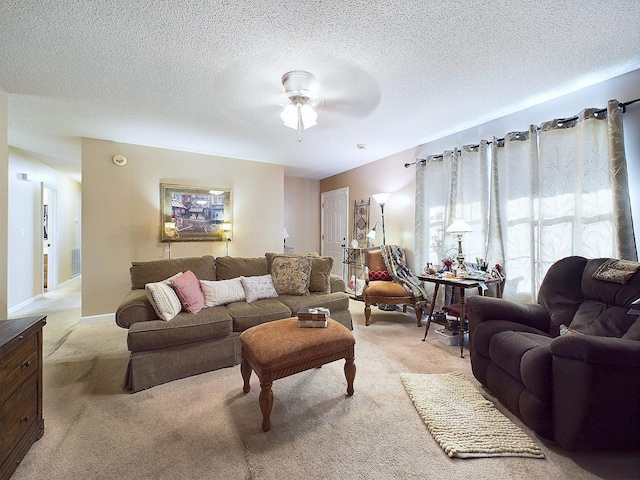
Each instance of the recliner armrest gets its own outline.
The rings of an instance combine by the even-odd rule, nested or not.
[[[640,341],[622,339],[613,337],[602,337],[590,335],[581,335],[575,334],[558,337],[552,341],[550,347],[551,353],[555,356],[592,364],[611,365],[616,365],[626,367],[640,367]]]
[[[468,319],[470,323],[470,328],[484,321],[495,320],[502,320],[522,324],[544,332],[548,332],[551,319],[549,314],[543,306],[536,304],[523,304],[499,298],[479,296],[470,296],[466,303],[468,310]]]

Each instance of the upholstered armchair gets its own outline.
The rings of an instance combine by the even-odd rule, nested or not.
[[[590,260],[580,257],[567,257],[552,265],[542,282],[535,305],[519,304],[501,299],[476,296],[468,298],[472,373],[503,404],[539,435],[557,442],[566,450],[640,450],[640,316],[628,313],[632,302],[640,297],[640,264],[603,258]]]
[[[388,245],[366,251],[365,262],[365,286],[363,292],[363,298],[365,305],[365,325],[370,326],[371,305],[402,305],[403,310],[406,314],[408,304],[414,308],[416,315],[417,325],[421,326],[423,303],[426,297],[418,285],[406,280],[406,275],[399,277],[398,267],[408,274],[409,278],[413,276],[406,265],[401,265],[404,261],[404,250],[400,247]],[[401,259],[389,268],[383,257],[382,248],[386,249],[388,259],[395,253],[396,258]]]

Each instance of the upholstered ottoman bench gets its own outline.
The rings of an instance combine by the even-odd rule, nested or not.
[[[253,369],[260,381],[261,391],[259,397],[259,403],[263,416],[262,429],[266,432],[271,428],[270,415],[273,403],[272,383],[275,380],[344,358],[345,362],[344,370],[347,383],[347,397],[354,393],[353,384],[356,371],[354,360],[355,337],[348,329],[336,321],[329,319],[327,328],[298,328],[297,318],[289,318],[265,323],[245,330],[240,336],[242,351],[241,373],[244,382],[243,391],[247,394],[250,390],[249,380]]]

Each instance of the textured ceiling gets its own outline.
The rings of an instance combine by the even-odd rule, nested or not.
[[[640,67],[640,0],[539,0],[531,2],[491,0],[287,1],[245,0],[239,1],[13,0],[0,2],[0,87],[9,93],[9,144],[64,172],[80,178],[80,136],[196,152],[285,165],[286,174],[317,179],[347,170]],[[283,91],[281,75],[298,68],[315,74],[326,106],[319,112],[318,125],[303,132],[303,141],[298,144],[295,130],[284,127],[279,118]]]

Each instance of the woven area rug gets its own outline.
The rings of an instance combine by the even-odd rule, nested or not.
[[[402,382],[416,409],[434,438],[450,457],[469,458],[503,456],[517,456],[544,458],[543,452],[525,433],[506,417],[489,401],[460,373],[436,374],[406,374],[401,374]]]

